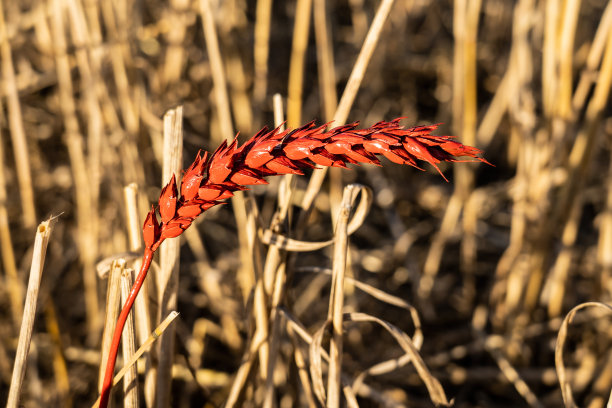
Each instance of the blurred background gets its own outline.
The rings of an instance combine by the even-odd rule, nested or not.
[[[307,222],[284,233],[311,242],[333,238],[333,220],[343,185],[356,181],[372,188],[375,202],[362,226],[350,237],[350,277],[387,294],[376,297],[347,284],[344,310],[378,316],[409,335],[422,330],[421,358],[457,407],[563,406],[555,365],[555,343],[560,332],[566,342],[563,360],[577,405],[594,408],[606,406],[612,384],[612,320],[594,308],[579,312],[566,334],[562,329],[563,318],[574,307],[586,301],[612,301],[612,112],[609,101],[612,72],[612,3],[601,0],[380,0],[171,0],[165,3],[154,0],[2,0],[0,18],[0,237],[2,253],[0,296],[0,401],[4,403],[10,384],[36,225],[51,216],[59,216],[50,238],[22,397],[23,406],[90,406],[97,396],[107,285],[100,262],[140,248],[129,238],[124,187],[136,183],[139,225],[160,193],[164,154],[162,117],[168,109],[183,106],[183,169],[189,165],[199,149],[213,151],[222,140],[238,131],[242,142],[264,126],[274,126],[273,94],[281,94],[288,126],[331,121],[355,66],[366,69],[345,121],[368,125],[402,116],[404,126],[439,123],[438,135],[455,135],[462,143],[479,147],[492,166],[467,162],[441,166],[448,183],[430,166],[424,172],[385,161],[382,168],[366,166],[329,174]],[[181,238],[176,330],[168,404],[179,407],[220,406],[238,389],[236,406],[260,406],[265,398],[265,373],[255,360],[246,373],[241,372],[253,334],[253,272],[240,260],[247,248],[234,214],[235,203],[210,210]],[[409,361],[359,376],[372,366],[404,355],[394,338],[375,324],[346,323],[343,370],[360,406],[433,406],[426,388]],[[288,255],[282,308],[312,336],[327,318],[332,248]],[[298,369],[301,355],[308,365],[308,343],[282,323],[273,381],[275,406],[316,406],[308,374]],[[276,209],[278,183],[253,190],[262,225],[269,225]],[[295,214],[309,175],[295,179]],[[375,46],[370,60],[356,64],[364,42]],[[406,302],[416,307],[421,326],[408,316]],[[382,31],[368,37],[378,10]],[[143,384],[147,369],[142,364],[140,378]]]

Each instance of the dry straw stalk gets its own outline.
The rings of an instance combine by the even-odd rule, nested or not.
[[[176,240],[167,243],[160,250],[160,266],[156,281],[158,288],[157,298],[159,302],[159,309],[157,315],[157,321],[176,308],[179,279],[179,266],[180,242]],[[164,116],[164,122],[163,143],[165,152],[162,171],[162,185],[166,184],[170,179],[174,179],[173,174],[179,174],[182,164],[183,131],[182,127],[183,119],[183,110],[181,106],[167,112]],[[157,368],[156,395],[156,402],[162,406],[168,406],[170,402],[171,372],[174,354],[174,327],[170,327],[160,339],[159,350],[159,364]]]
[[[332,322],[332,332],[333,336],[330,343],[330,360],[328,374],[327,405],[330,408],[336,408],[340,406],[341,372],[343,348],[342,349],[343,331],[343,318],[345,274],[347,266],[348,236],[348,230],[349,216],[356,197],[360,190],[359,186],[354,185],[350,185],[345,188],[336,227],[334,243],[334,253],[332,273],[332,294],[330,297],[330,304],[328,317]]]
[[[102,340],[101,357],[99,379],[99,390],[102,390],[104,371],[108,360],[108,356],[111,344],[112,338],[120,308],[120,295],[121,297],[120,287],[121,275],[125,268],[126,261],[120,258],[112,262],[108,275],[106,302],[105,319]]]
[[[123,406],[126,408],[135,408],[139,407],[138,377],[136,365],[132,365],[124,377],[124,393]],[[134,312],[129,314],[125,327],[125,332],[122,338],[122,349],[124,362],[130,360],[135,353],[136,347],[136,337],[134,319]],[[134,271],[130,268],[126,268],[121,275],[121,298],[124,303],[127,300],[131,286],[133,285],[133,275]]]
[[[53,218],[39,224],[36,234],[27,290],[22,323],[19,338],[7,404],[7,408],[15,408],[19,406],[19,401],[21,388],[25,375],[28,351],[29,351],[33,328],[39,291],[47,247],[52,229]]]

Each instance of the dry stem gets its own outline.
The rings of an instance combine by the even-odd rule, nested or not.
[[[124,391],[123,406],[127,408],[135,408],[139,407],[138,379],[136,365],[132,365],[125,375],[123,391]],[[135,353],[136,347],[136,337],[134,321],[134,311],[129,314],[125,327],[125,331],[122,337],[122,351],[124,361],[129,361]],[[121,294],[121,298],[123,302],[127,301],[132,284],[134,279],[133,274],[134,272],[130,267],[122,271],[120,279]]]
[[[41,283],[43,269],[47,247],[55,218],[52,218],[39,224],[36,234],[27,290],[26,295],[23,318],[19,338],[9,392],[7,404],[7,408],[15,408],[19,406],[19,402],[22,384],[25,376],[27,356],[29,351],[33,328],[39,291]]]
[[[160,247],[160,268],[157,277],[158,291],[157,298],[160,303],[158,314],[158,321],[172,310],[176,309],[179,275],[180,240],[176,239],[168,241]],[[169,110],[164,116],[164,159],[162,171],[162,186],[167,184],[173,174],[179,179],[181,174],[183,141],[183,108],[179,106],[175,109]],[[159,362],[157,374],[156,403],[162,406],[169,406],[170,402],[171,378],[171,370],[174,359],[174,326],[162,336],[159,347]]]
[[[332,271],[332,284],[330,298],[330,306],[328,314],[328,318],[332,320],[332,331],[333,335],[330,345],[330,359],[328,375],[327,404],[328,408],[336,408],[340,406],[341,373],[343,346],[342,348],[343,330],[343,315],[345,274],[347,266],[348,236],[348,224],[350,212],[356,195],[359,191],[358,187],[354,185],[350,185],[345,188],[339,214],[337,221],[335,235],[333,264]]]

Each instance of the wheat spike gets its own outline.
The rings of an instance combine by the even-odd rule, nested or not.
[[[461,144],[452,137],[430,135],[437,125],[420,126],[405,129],[399,125],[400,118],[387,122],[379,122],[371,127],[359,129],[357,122],[327,130],[327,125],[318,126],[311,122],[299,128],[282,131],[277,128],[271,131],[265,128],[239,147],[236,139],[230,144],[223,142],[212,155],[199,152],[191,166],[186,170],[179,190],[174,176],[160,195],[158,211],[162,222],[157,219],[157,210],[153,207],[147,216],[143,229],[146,247],[155,250],[164,239],[179,236],[203,212],[232,196],[235,191],[244,190],[250,185],[267,184],[265,177],[284,174],[303,174],[303,171],[318,166],[345,167],[349,164],[368,164],[381,165],[377,156],[381,155],[393,162],[419,168],[417,160],[430,163],[442,174],[436,164],[443,161],[456,162],[458,157],[470,157],[488,164],[480,155],[479,149]]]

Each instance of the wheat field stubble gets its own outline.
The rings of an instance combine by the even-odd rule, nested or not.
[[[240,146],[264,126],[297,128],[312,120],[334,127],[359,120],[361,129],[402,116],[402,127],[438,125],[433,135],[455,135],[457,142],[478,148],[489,163],[436,163],[442,175],[426,162],[422,171],[395,163],[392,155],[381,159],[382,166],[348,164],[349,170],[302,170],[303,176],[276,176],[195,219],[189,230],[161,245],[125,327],[116,372],[127,366],[110,397],[115,406],[415,407],[450,404],[457,407],[606,407],[612,390],[612,171],[611,162],[612,2],[601,0],[471,0],[441,1],[210,0],[2,1],[0,9],[0,403],[10,406],[92,406],[100,394],[112,331],[148,241],[141,231],[147,215],[174,173],[180,195],[180,180],[200,149],[210,152],[237,134]],[[352,141],[348,153],[372,159]],[[254,182],[256,174],[245,170],[235,180]]]

